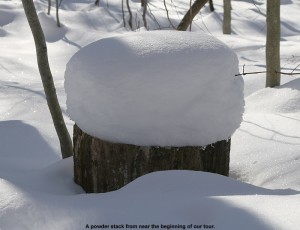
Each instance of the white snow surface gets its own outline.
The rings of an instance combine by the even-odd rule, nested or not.
[[[67,96],[67,111],[80,128],[89,134],[108,141],[147,146],[203,146],[229,138],[240,125],[244,108],[243,89],[243,78],[234,76],[238,71],[238,59],[234,52],[218,39],[200,32],[156,31],[129,33],[102,39],[83,48],[73,56],[67,65],[65,76],[66,80],[65,85]]]
[[[159,229],[167,229],[166,225],[181,225],[181,228],[169,227],[169,229],[185,229],[191,224],[194,230],[197,225],[214,225],[215,230],[275,230],[292,230],[299,229],[300,223],[300,93],[300,82],[299,75],[290,76],[282,74],[282,86],[271,89],[264,88],[265,74],[244,75],[245,110],[241,125],[232,136],[230,167],[230,178],[209,173],[185,171],[168,171],[152,173],[141,177],[119,190],[103,194],[86,194],[73,180],[73,158],[61,160],[58,139],[47,106],[36,62],[35,49],[32,36],[23,11],[21,1],[17,0],[6,1],[0,0],[0,182],[0,230],[87,230],[86,225],[98,225],[129,224],[133,225],[146,224],[157,224]],[[47,0],[34,0],[46,36],[49,59],[64,117],[71,135],[74,122],[70,120],[66,113],[66,97],[64,87],[64,74],[68,61],[78,50],[100,39],[130,32],[129,28],[123,29],[122,13],[120,0],[100,1],[100,7],[94,7],[94,0],[74,0],[62,1],[60,9],[61,28],[55,28],[55,3],[51,10],[51,15],[47,15]],[[203,31],[216,37],[233,49],[238,56],[240,72],[248,72],[265,70],[265,27],[266,0],[245,1],[232,0],[232,35],[222,35],[223,1],[214,1],[215,12],[210,12],[207,4],[196,17],[192,26],[192,31],[197,32]],[[281,0],[281,65],[284,72],[299,72],[300,54],[300,28],[299,19],[300,5],[299,0]],[[150,11],[147,15],[149,29],[154,30],[171,28],[162,0],[151,0],[149,6]],[[176,26],[189,6],[189,1],[181,0],[166,1],[171,22]],[[130,1],[134,18],[134,27],[142,24],[140,0]],[[112,229],[112,225],[105,229]]]

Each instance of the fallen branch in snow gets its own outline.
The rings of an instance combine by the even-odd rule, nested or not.
[[[236,74],[235,76],[243,76],[251,74],[256,74],[265,73],[268,71],[264,71],[250,72],[246,72],[244,71],[245,69],[245,65],[243,65],[243,69],[243,73]],[[296,66],[292,71],[292,72],[289,73],[287,72],[276,71],[276,73],[279,73],[285,75],[300,75],[300,73],[298,72],[294,73],[294,72],[300,65],[300,64]]]

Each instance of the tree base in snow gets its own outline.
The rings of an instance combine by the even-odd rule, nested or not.
[[[227,176],[229,175],[230,139],[217,142],[213,144],[204,147],[198,146],[174,147],[148,147],[108,142],[91,136],[84,132],[75,124],[74,127],[74,172],[75,182],[81,186],[88,193],[96,193],[113,191],[120,188],[137,178],[151,172],[167,170],[190,170],[212,172]]]

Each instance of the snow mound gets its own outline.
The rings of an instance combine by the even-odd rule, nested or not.
[[[5,10],[0,10],[0,26],[2,27],[7,25],[13,22],[16,16],[15,13],[10,10],[11,11]]]
[[[61,27],[57,27],[57,23],[55,19],[50,15],[50,16],[48,15],[44,12],[40,12],[38,15],[40,21],[44,34],[46,41],[50,43],[56,42],[63,38],[65,35],[67,31],[66,27],[65,26],[61,24]]]
[[[300,111],[300,79],[296,79],[279,87],[273,88],[268,88],[262,89],[254,93],[247,98],[247,102],[246,111],[252,113],[250,112],[263,113],[295,113]]]
[[[204,196],[249,195],[254,195],[258,194],[263,195],[290,195],[297,194],[297,191],[289,189],[277,189],[272,190],[259,187],[249,184],[240,182],[231,178],[216,174],[207,172],[201,172],[185,170],[168,170],[166,171],[152,172],[136,179],[119,190],[119,192],[130,194],[136,193],[143,194],[148,193],[152,195],[167,194],[173,193],[184,194],[195,193],[196,196]],[[204,182],[206,186],[202,186]],[[205,182],[209,181],[209,183]]]
[[[210,144],[230,137],[239,126],[242,118],[244,102],[243,97],[243,78],[234,76],[238,71],[238,60],[234,52],[220,41],[206,34],[174,31],[148,31],[146,32],[130,33],[108,38],[97,41],[83,48],[73,56],[67,65],[65,76],[65,87],[67,95],[67,105],[70,116],[78,125],[82,129],[89,134],[109,141],[146,146],[197,146]]]
[[[7,32],[6,34],[6,31],[0,28],[0,37],[2,37],[6,36]]]

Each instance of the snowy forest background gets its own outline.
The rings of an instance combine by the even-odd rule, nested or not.
[[[175,171],[154,173],[142,177],[117,191],[104,194],[85,194],[82,189],[73,182],[73,163],[71,158],[61,160],[59,144],[47,106],[36,62],[35,49],[31,32],[27,23],[21,2],[16,0],[9,1],[0,0],[0,119],[0,229],[86,229],[93,225],[99,229],[102,224],[111,225],[147,225],[154,230],[156,224],[161,229],[175,229],[167,225],[175,225],[180,229],[187,228],[191,223],[194,229],[199,228],[204,229],[204,225],[219,229],[297,229],[300,224],[299,216],[300,164],[300,79],[296,76],[282,75],[281,86],[274,88],[265,88],[265,73],[242,76],[244,80],[245,110],[242,124],[232,137],[230,172],[230,178],[202,172]],[[35,0],[35,4],[46,38],[51,69],[53,74],[59,99],[69,131],[72,133],[73,122],[69,119],[66,110],[66,97],[64,87],[64,71],[69,60],[78,50],[96,40],[118,34],[132,32],[128,26],[124,29],[122,7],[119,0],[100,0],[99,6],[95,6],[94,1],[72,0],[62,0],[59,11],[61,27],[56,26],[55,3],[48,16],[48,0]],[[214,0],[215,11],[211,13],[208,3],[194,19],[191,31],[203,31],[221,40],[236,52],[239,58],[240,72],[265,72],[266,0],[232,0],[232,35],[222,34],[223,1]],[[281,0],[281,67],[284,72],[299,72],[300,52],[299,0]],[[190,6],[189,1],[179,0],[166,1],[169,19],[163,2],[158,0],[150,0],[147,17],[148,28],[152,30],[169,29],[178,24]],[[134,33],[144,30],[140,0],[130,0],[133,19]],[[125,7],[125,15],[128,20],[128,14]]]

